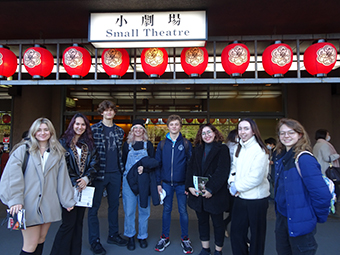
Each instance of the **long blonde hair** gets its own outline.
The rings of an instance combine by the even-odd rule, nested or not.
[[[37,139],[36,140],[35,135],[42,124],[46,124],[50,133],[50,138],[48,141],[48,145],[50,149],[51,150],[55,151],[60,157],[64,155],[65,151],[65,150],[59,142],[56,136],[56,132],[52,123],[49,119],[42,117],[37,119],[36,119],[31,126],[29,130],[28,135],[26,139],[24,139],[16,145],[14,147],[12,151],[12,152],[16,149],[23,144],[28,144],[29,148],[29,152],[33,154],[38,152],[39,150],[39,143]]]
[[[312,152],[311,142],[307,133],[303,126],[297,121],[293,119],[284,118],[279,121],[277,127],[278,143],[276,147],[277,154],[280,154],[281,152],[285,147],[281,142],[279,133],[282,125],[286,125],[288,127],[292,129],[300,135],[300,137],[298,141],[294,146],[294,159],[301,152],[306,150]]]
[[[133,145],[134,145],[136,141],[135,140],[135,136],[133,130],[136,127],[134,126],[130,129],[127,139],[127,143]],[[147,141],[148,139],[148,135],[146,129],[142,126],[144,132],[143,135],[143,141]]]

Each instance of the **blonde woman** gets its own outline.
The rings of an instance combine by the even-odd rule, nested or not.
[[[26,229],[22,230],[23,240],[23,246],[20,255],[29,254],[36,254],[41,255],[46,235],[52,222],[61,220],[61,209],[60,204],[69,211],[72,210],[74,205],[72,184],[69,177],[64,156],[65,151],[56,138],[55,130],[50,120],[46,118],[38,118],[32,125],[29,130],[28,139],[21,142],[14,149],[4,170],[0,185],[0,198],[10,209],[11,215],[22,209],[26,209]],[[26,169],[24,175],[22,167],[27,147],[29,148],[29,155]]]

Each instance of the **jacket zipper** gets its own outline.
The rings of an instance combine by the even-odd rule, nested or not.
[[[171,163],[171,186],[173,186],[173,166],[174,152],[174,145],[176,144],[172,143],[172,148]]]

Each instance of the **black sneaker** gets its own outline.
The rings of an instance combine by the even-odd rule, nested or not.
[[[170,245],[170,242],[169,237],[165,237],[163,234],[155,247],[155,250],[161,252],[168,246]]]
[[[185,254],[189,254],[193,253],[193,248],[192,248],[190,239],[186,237],[184,237],[181,241],[181,245],[183,249],[183,251]]]
[[[92,251],[94,255],[105,255],[106,253],[106,251],[102,246],[99,239],[98,239],[93,243],[91,245],[91,251]]]
[[[115,244],[119,246],[127,246],[128,242],[128,241],[124,239],[118,234],[119,235],[112,236],[108,236],[107,243],[111,244]]]

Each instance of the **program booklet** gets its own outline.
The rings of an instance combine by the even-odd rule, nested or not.
[[[74,189],[74,199],[76,202],[76,206],[87,207],[92,207],[92,204],[94,193],[95,188],[87,186],[84,190],[80,192],[75,188]]]
[[[202,195],[202,189],[203,190],[205,190],[205,186],[206,184],[209,180],[209,178],[207,177],[197,176],[193,176],[193,180],[194,188],[197,190],[201,191],[199,194],[200,195]]]

